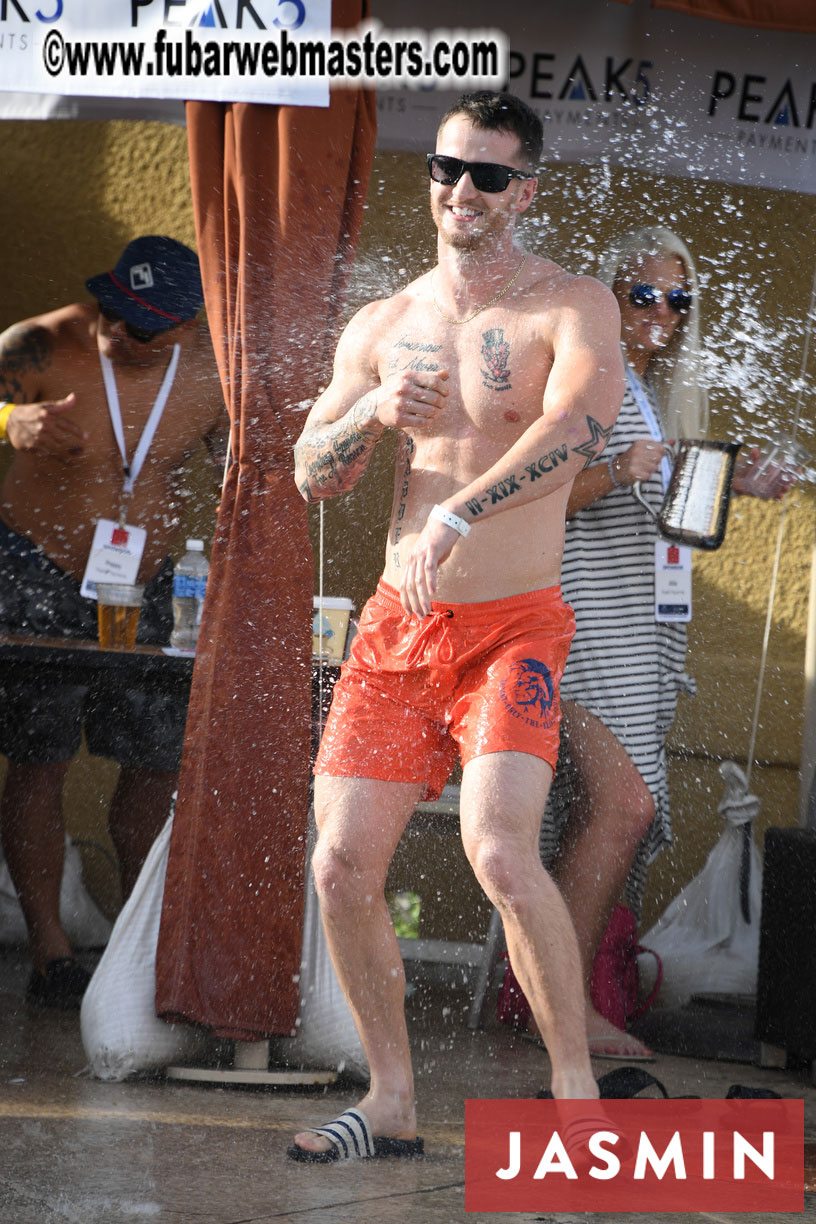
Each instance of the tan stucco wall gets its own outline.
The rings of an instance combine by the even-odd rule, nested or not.
[[[527,245],[577,271],[593,270],[595,254],[614,233],[631,225],[662,220],[686,238],[706,279],[703,315],[715,354],[732,362],[728,386],[714,386],[712,436],[751,436],[768,413],[790,426],[816,251],[816,201],[794,194],[650,177],[601,167],[551,166],[542,177],[538,200],[524,231]],[[127,240],[141,232],[167,232],[195,246],[184,131],[156,123],[4,123],[0,129],[0,220],[5,238],[0,326],[81,295],[85,276],[110,265]],[[682,699],[672,739],[671,781],[676,843],[651,871],[645,918],[647,924],[700,865],[719,834],[717,757],[745,760],[750,734],[770,577],[781,508],[735,501],[726,542],[721,551],[696,558],[694,615],[688,663],[700,686],[696,700]],[[754,788],[763,800],[761,825],[795,823],[802,714],[804,653],[815,498],[809,488],[788,498],[784,542],[758,738]],[[352,302],[357,304],[395,289],[434,261],[422,159],[401,154],[377,155]],[[381,563],[391,483],[389,445],[384,444],[363,484],[348,497],[325,507],[325,593],[351,596],[358,608],[373,586]],[[393,879],[424,896],[427,934],[435,934],[434,910],[449,923],[453,896],[458,934],[469,934],[479,893],[468,877],[453,838],[402,853]],[[85,760],[71,772],[68,818],[72,832],[104,841],[105,805],[116,775],[109,764]],[[209,502],[200,496],[197,529],[208,537]],[[808,445],[812,434],[812,397],[807,394],[802,411]],[[751,312],[742,316],[732,286],[748,296]],[[99,887],[114,906],[115,890],[100,882]],[[753,337],[749,346],[739,337],[746,327]],[[318,515],[311,518],[318,550]],[[487,926],[484,908],[476,925]]]

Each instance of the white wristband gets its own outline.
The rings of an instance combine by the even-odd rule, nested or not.
[[[614,463],[617,456],[607,458],[607,465],[610,478],[612,485],[615,489],[622,487],[621,482],[616,478],[614,470]]]
[[[437,504],[433,506],[429,516],[435,519],[450,527],[459,533],[462,537],[466,537],[469,533],[471,526],[466,520]]]

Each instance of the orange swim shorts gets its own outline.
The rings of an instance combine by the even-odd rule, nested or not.
[[[434,602],[428,618],[408,617],[395,590],[382,581],[363,610],[350,653],[337,682],[314,770],[315,774],[425,783],[425,798],[438,797],[459,755],[463,764],[479,756],[502,751],[517,751],[539,756],[555,768],[558,753],[560,713],[558,688],[575,628],[572,609],[562,601],[559,586],[489,602],[454,604]]]

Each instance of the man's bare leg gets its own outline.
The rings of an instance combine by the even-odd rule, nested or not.
[[[498,752],[471,760],[464,768],[459,808],[464,848],[484,890],[501,915],[511,961],[545,1041],[552,1065],[552,1092],[559,1098],[597,1098],[598,1090],[591,1068],[585,1030],[584,996],[577,941],[569,913],[556,885],[541,865],[538,849],[540,820],[552,776],[551,767],[538,757],[516,752]]]
[[[575,702],[563,702],[562,717],[578,779],[570,816],[553,870],[572,917],[580,951],[587,1010],[587,1031],[593,1053],[643,1056],[651,1053],[637,1038],[620,1030],[592,1007],[589,994],[593,960],[613,910],[620,897],[639,843],[654,819],[654,802],[646,784],[618,739],[601,721]]]
[[[62,804],[62,793],[69,762],[41,765],[31,765],[9,762],[5,788],[0,806],[0,831],[5,858],[18,895],[28,931],[30,954],[35,967],[42,972],[49,961],[72,955],[68,939],[60,924],[60,894],[64,862],[65,831]]]
[[[319,836],[313,860],[314,873],[328,945],[338,979],[349,1004],[370,1066],[370,1087],[359,1106],[369,1118],[375,1135],[406,1139],[417,1137],[413,1075],[404,1011],[405,974],[384,893],[385,881],[392,855],[421,794],[421,785],[319,776],[315,779],[315,805]],[[326,1151],[330,1145],[325,1138],[306,1131],[295,1136],[296,1145],[311,1151]]]
[[[150,770],[122,765],[110,806],[108,818],[109,831],[118,857],[123,902],[128,899],[150,849],[169,816],[173,795],[178,785],[178,772]]]

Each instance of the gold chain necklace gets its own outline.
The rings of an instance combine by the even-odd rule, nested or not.
[[[462,325],[467,323],[496,302],[507,293],[516,281],[521,273],[527,260],[527,255],[525,254],[514,274],[505,286],[488,301],[463,319],[452,318],[444,313],[437,302],[432,279],[432,299],[433,305],[438,315],[447,322],[456,325]],[[434,277],[436,272],[435,268]]]

